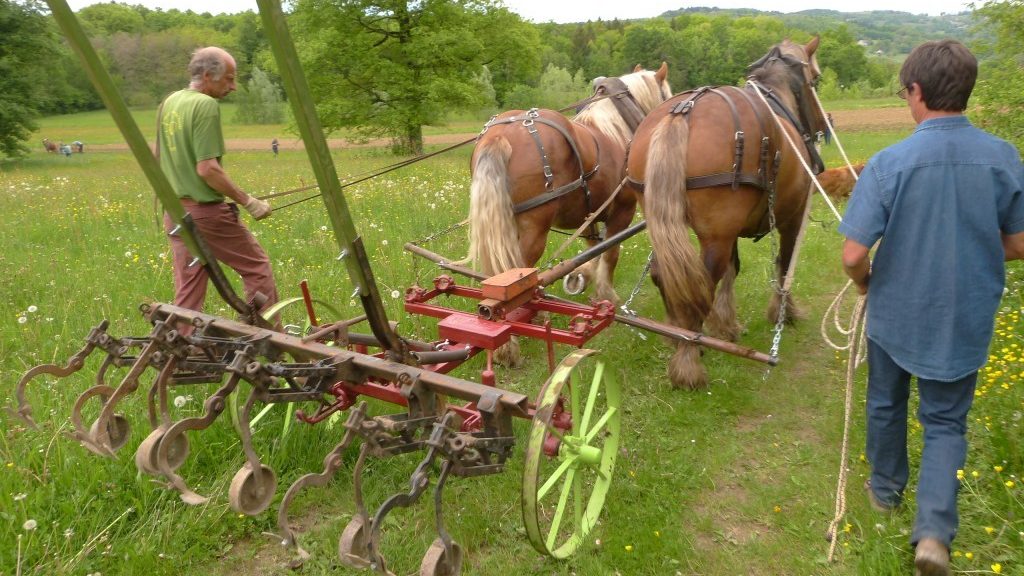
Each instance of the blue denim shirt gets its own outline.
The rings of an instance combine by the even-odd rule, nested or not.
[[[1024,172],[1018,151],[1008,143],[972,126],[963,115],[926,120],[906,139],[879,152],[868,162],[853,192],[839,231],[849,239],[869,248],[881,238],[873,260],[868,299],[867,322],[868,337],[883,348],[899,366],[919,377],[943,381],[959,380],[984,365],[1005,280],[1004,257],[1001,234],[1024,232]]]

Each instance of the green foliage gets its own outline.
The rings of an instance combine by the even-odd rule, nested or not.
[[[405,0],[298,0],[292,20],[300,57],[307,69],[318,71],[310,77],[310,86],[324,126],[329,130],[348,127],[365,136],[391,136],[399,152],[422,152],[422,126],[441,123],[450,111],[487,104],[481,98],[480,70],[483,65],[489,66],[495,87],[511,74],[521,59],[530,60],[534,52],[527,49],[531,28],[516,17],[488,1],[450,0],[422,3]]]
[[[47,79],[56,71],[56,46],[45,19],[40,13],[38,4],[32,1],[0,0],[0,79],[0,155],[7,157],[19,156],[29,151],[24,143],[36,128],[35,119],[46,101],[50,98]]]
[[[284,121],[284,109],[282,93],[279,87],[270,81],[266,73],[255,67],[252,71],[251,78],[245,86],[238,89],[235,98],[237,108],[234,120],[239,123],[246,124],[276,124]]]
[[[971,116],[983,127],[1015,144],[1020,150],[1024,150],[1024,72],[1024,5],[1021,0],[1011,0],[1004,2],[987,2],[976,12],[982,21],[980,25],[994,37],[993,41],[979,44],[980,53],[989,58],[981,68],[979,79],[973,94]]]

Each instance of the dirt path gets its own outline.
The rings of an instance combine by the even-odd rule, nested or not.
[[[865,131],[888,130],[913,127],[914,122],[907,108],[875,108],[874,109],[840,110],[832,113],[835,125],[840,134],[846,131]],[[226,145],[229,151],[270,151],[271,139],[263,138],[245,138],[243,139],[226,139]],[[390,140],[386,138],[373,139],[366,142],[355,142],[340,138],[330,138],[327,143],[330,149],[362,148],[367,147],[384,147],[390,145]],[[454,133],[452,134],[429,135],[424,137],[424,144],[454,144],[474,137],[476,133]],[[124,142],[88,146],[88,151],[124,151],[129,149]],[[281,138],[278,147],[283,150],[300,150],[304,148],[300,138]]]
[[[244,139],[226,139],[225,143],[229,151],[271,151],[271,139],[259,138],[246,138]],[[330,149],[338,149],[372,147],[384,147],[390,145],[390,140],[385,138],[373,139],[366,142],[354,142],[344,139],[332,138],[327,140]],[[455,144],[472,138],[476,135],[470,132],[463,134],[445,134],[424,136],[424,144]],[[101,144],[88,146],[87,151],[125,151],[129,149],[126,143]],[[305,148],[300,138],[287,139],[281,138],[278,146],[282,150],[300,150]]]

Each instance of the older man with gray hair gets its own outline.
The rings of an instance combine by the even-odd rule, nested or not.
[[[267,298],[267,307],[278,300],[277,292],[268,255],[239,218],[238,205],[242,205],[256,221],[271,215],[269,203],[249,195],[236,185],[224,169],[221,161],[225,151],[218,100],[235,90],[236,62],[228,52],[218,47],[205,47],[195,51],[188,66],[191,79],[188,88],[172,93],[162,102],[158,116],[157,152],[161,167],[215,258],[234,269],[242,278],[247,299],[252,300],[258,292]],[[172,250],[176,305],[195,310],[202,310],[209,276],[203,266],[188,266],[192,258],[181,238],[173,232],[173,221],[165,214],[164,222]]]

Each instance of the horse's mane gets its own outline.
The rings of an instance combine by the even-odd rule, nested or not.
[[[633,133],[629,126],[618,111],[610,98],[605,98],[591,104],[577,115],[573,121],[596,128],[624,146],[632,139]],[[645,115],[672,94],[666,82],[664,87],[658,84],[655,71],[644,70],[619,77],[626,85]]]

